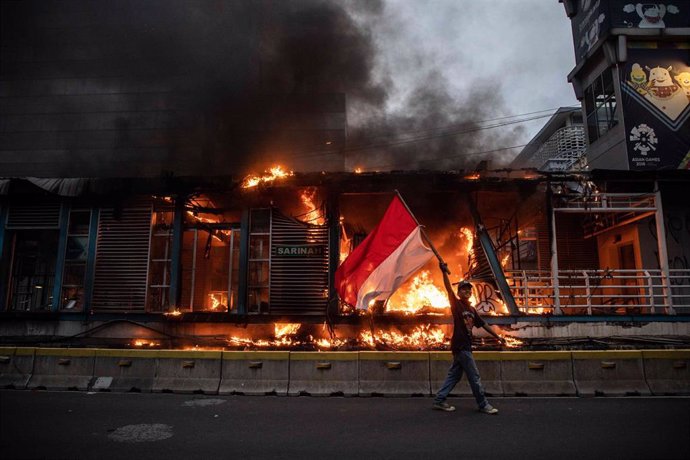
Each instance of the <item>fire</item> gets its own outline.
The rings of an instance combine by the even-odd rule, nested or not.
[[[401,312],[408,314],[427,313],[429,309],[436,310],[444,310],[450,307],[449,301],[446,292],[435,285],[428,270],[424,270],[413,278],[412,282],[407,284],[407,288],[399,290],[390,299],[387,305],[387,311]],[[437,311],[437,313],[447,313],[443,311]]]
[[[274,334],[276,338],[281,338],[287,336],[293,335],[300,329],[301,325],[300,323],[274,323]]]
[[[466,227],[462,227],[459,232],[464,236],[466,240],[465,251],[468,256],[473,253],[474,241],[474,234],[470,228]]]
[[[316,206],[315,201],[317,191],[315,187],[310,187],[301,191],[300,198],[305,208],[306,206],[307,212],[302,216],[302,220],[306,222],[318,225],[324,225],[326,221],[320,208]]]
[[[136,339],[132,342],[132,346],[141,348],[146,347],[156,347],[160,346],[160,343],[154,341],[143,339]]]
[[[227,304],[227,296],[226,292],[215,292],[207,294],[210,302],[210,310],[217,311],[222,308],[225,308]]]
[[[165,316],[178,316],[182,315],[182,313],[179,309],[175,308],[174,310],[167,312],[164,313]]]
[[[358,174],[362,173],[362,168],[358,167],[357,168],[356,167],[354,171],[357,175]]]
[[[408,335],[397,331],[383,331],[379,329],[376,332],[366,331],[361,332],[359,339],[363,345],[367,345],[371,348],[375,348],[377,344],[382,344],[394,349],[407,348],[418,349],[437,348],[442,347],[446,342],[446,336],[440,326],[432,326],[427,324],[415,327]]]
[[[511,348],[518,348],[522,346],[523,345],[523,341],[517,338],[511,336],[499,334],[505,341],[506,343],[506,347]]]
[[[281,178],[289,177],[294,175],[294,171],[287,171],[283,170],[282,166],[278,165],[271,168],[267,171],[266,170],[262,176],[253,175],[249,175],[244,179],[242,184],[242,188],[250,188],[255,187],[262,183],[269,183]]]
[[[479,180],[480,178],[480,174],[478,173],[473,173],[475,174],[471,174],[464,177],[467,180]]]

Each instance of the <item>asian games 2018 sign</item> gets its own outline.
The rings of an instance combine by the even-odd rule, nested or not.
[[[690,162],[690,70],[688,49],[676,48],[629,49],[628,61],[621,69],[621,85],[623,109],[625,114],[626,138],[629,164],[630,170],[671,169],[688,169]]]

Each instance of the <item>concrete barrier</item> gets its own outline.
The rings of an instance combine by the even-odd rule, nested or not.
[[[156,370],[152,391],[157,392],[191,393],[218,394],[221,376],[221,351],[187,351],[162,350],[157,351]]]
[[[500,352],[480,352],[473,353],[481,378],[487,396],[501,396],[503,392],[502,384],[500,376]],[[436,393],[441,387],[444,382],[453,359],[451,352],[430,352],[430,369],[431,391],[432,395]],[[471,396],[472,394],[466,375],[463,372],[463,377],[450,394],[452,396]]]
[[[124,350],[96,349],[95,353],[94,378],[91,389],[95,391],[138,392],[151,392],[155,375],[158,352],[154,350]]]
[[[34,348],[4,347],[0,349],[0,388],[17,389],[24,389],[28,383],[33,369],[34,353]]]
[[[219,394],[233,394],[256,395],[274,394],[283,396],[287,395],[289,376],[289,351],[251,351],[247,352],[223,351],[222,356],[222,376],[219,389]]]
[[[690,395],[690,350],[644,350],[642,352],[646,381],[651,391],[655,395]]]
[[[359,353],[359,396],[413,396],[430,395],[429,352],[388,352],[364,351]]]
[[[95,349],[63,349],[35,348],[33,372],[27,384],[27,389],[68,390],[87,390],[93,376]]]
[[[638,395],[649,395],[651,392],[645,380],[643,360],[641,351],[572,351],[575,382],[580,396],[615,396]]]
[[[533,396],[573,396],[577,394],[573,376],[573,372],[570,352],[522,352],[517,351],[513,352],[500,352],[501,366],[501,378],[504,396]]]
[[[359,352],[290,352],[290,372],[289,395],[333,396],[334,395],[353,396],[359,393],[358,377],[359,373],[358,364]]]

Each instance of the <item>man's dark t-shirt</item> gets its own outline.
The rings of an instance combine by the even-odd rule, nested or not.
[[[453,335],[451,341],[451,351],[454,353],[462,351],[471,351],[472,347],[472,331],[473,327],[483,327],[485,323],[476,310],[466,299],[459,299],[454,296],[451,299],[451,311],[453,316],[454,328]]]

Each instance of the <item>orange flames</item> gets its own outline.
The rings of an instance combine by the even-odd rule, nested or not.
[[[297,323],[274,323],[274,334],[276,338],[281,338],[287,336],[293,335],[297,333],[301,326],[301,324]]]
[[[406,287],[397,291],[390,299],[387,305],[386,310],[390,312],[401,312],[405,314],[432,313],[444,314],[450,306],[446,291],[436,286],[431,278],[431,274],[428,270],[424,270],[413,278],[411,283],[408,283]]]
[[[132,343],[131,345],[138,348],[149,347],[151,348],[160,346],[160,343],[156,342],[152,340],[142,339],[135,339]]]
[[[317,191],[315,187],[310,187],[303,190],[300,195],[301,202],[307,211],[301,218],[302,221],[317,225],[324,225],[326,221],[321,209],[315,204],[315,202]]]
[[[256,175],[250,175],[244,178],[242,185],[242,188],[250,188],[255,187],[262,183],[269,183],[281,178],[289,177],[294,175],[294,171],[287,171],[283,170],[282,166],[277,165],[264,172],[264,174],[260,176]]]
[[[360,334],[360,341],[371,348],[375,348],[378,343],[394,349],[406,348],[404,349],[415,349],[440,347],[444,345],[446,341],[445,334],[440,326],[421,325],[414,328],[408,335],[394,330],[388,331],[377,330],[376,332],[365,331]]]

